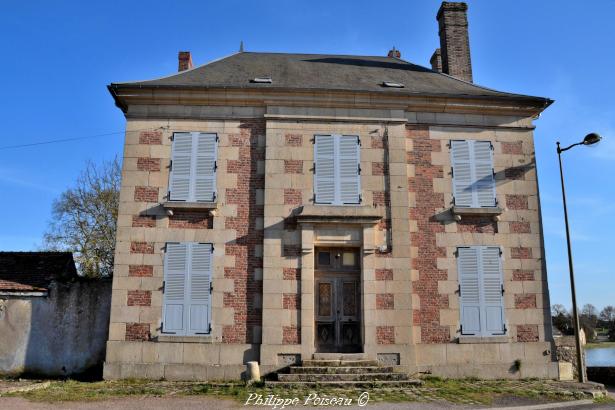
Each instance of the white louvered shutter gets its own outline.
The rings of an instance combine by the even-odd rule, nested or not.
[[[195,148],[193,152],[194,172],[194,180],[193,184],[194,192],[194,201],[211,202],[215,201],[216,179],[217,139],[216,134],[194,133],[193,137],[195,140]]]
[[[191,133],[174,133],[172,149],[172,158],[169,187],[170,194],[169,199],[172,201],[188,201],[190,200],[192,154],[193,138]]]
[[[495,181],[493,173],[493,165],[492,146],[489,141],[461,140],[453,140],[451,143],[451,161],[453,169],[453,190],[455,201],[455,206],[464,207],[496,207]]]
[[[314,154],[315,162],[315,175],[314,179],[315,203],[324,204],[331,204],[335,202],[336,184],[335,149],[335,140],[333,135],[316,135],[315,140]]]
[[[358,204],[360,201],[360,176],[359,172],[360,166],[360,148],[358,136],[342,135],[338,137],[338,149],[337,162],[339,171],[338,174],[338,201],[342,204]]]
[[[493,172],[492,145],[489,141],[472,141],[473,149],[474,181],[474,189],[476,197],[476,205],[479,207],[493,207],[496,205],[495,200],[495,182]]]
[[[482,303],[482,309],[484,321],[483,324],[483,334],[488,335],[503,335],[505,332],[504,311],[502,290],[503,288],[500,252],[498,247],[485,246],[481,247],[482,255],[481,259],[482,269],[481,268],[483,298]]]
[[[210,296],[212,265],[212,244],[191,243],[190,262],[189,294],[188,323],[187,334],[209,334],[211,294]]]
[[[473,187],[473,181],[471,155],[470,141],[458,140],[453,140],[451,143],[451,159],[453,170],[453,193],[455,202],[455,206],[462,207],[471,207],[475,206],[474,202]]]
[[[479,335],[481,332],[481,313],[480,290],[479,259],[479,250],[475,247],[462,247],[457,249],[458,255],[458,275],[460,286],[460,317],[463,335]]]
[[[186,296],[186,278],[188,274],[188,245],[183,243],[167,243],[164,266],[163,324],[163,333],[185,334],[186,328],[186,319],[187,313],[185,308]]]

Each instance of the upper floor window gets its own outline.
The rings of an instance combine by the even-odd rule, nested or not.
[[[167,334],[184,335],[199,335],[211,333],[211,289],[212,261],[213,245],[206,243],[167,243],[164,261],[163,312],[162,332]]]
[[[335,135],[316,135],[314,146],[314,183],[315,203],[336,205],[357,204],[361,203],[360,172],[360,140],[359,136],[333,134]]]
[[[217,135],[213,133],[188,132],[175,133],[173,137],[171,166],[169,188],[169,201],[200,202],[214,202],[216,198],[216,183]]]
[[[493,151],[491,141],[465,140],[452,140],[450,144],[451,148],[451,158],[453,178],[453,185],[454,205],[458,207],[469,207],[473,208],[488,207],[495,207],[497,204],[495,189],[495,182],[493,168]]]
[[[471,246],[469,247],[458,247],[457,252],[457,260],[459,284],[461,335],[493,336],[506,334],[503,295],[503,286],[500,248],[492,246]]]

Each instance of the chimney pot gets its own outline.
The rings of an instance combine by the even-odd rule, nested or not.
[[[178,72],[184,71],[193,68],[193,65],[190,51],[180,51],[178,55]]]
[[[439,30],[441,57],[441,71],[452,76],[465,81],[473,82],[468,31],[467,11],[468,7],[466,3],[460,2],[443,2],[437,14],[437,19],[439,26]]]
[[[401,54],[399,50],[397,50],[394,46],[388,53],[388,57],[391,57],[399,59],[401,58]]]

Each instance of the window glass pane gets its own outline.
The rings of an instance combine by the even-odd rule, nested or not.
[[[353,252],[344,252],[342,258],[342,264],[345,266],[355,266],[356,264],[355,257],[355,253]]]
[[[328,252],[319,252],[318,255],[318,265],[330,265],[330,253]]]

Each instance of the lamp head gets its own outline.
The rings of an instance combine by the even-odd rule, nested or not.
[[[583,141],[583,144],[586,145],[592,145],[597,143],[601,140],[601,136],[599,134],[595,133],[589,133],[591,134],[586,135]]]

